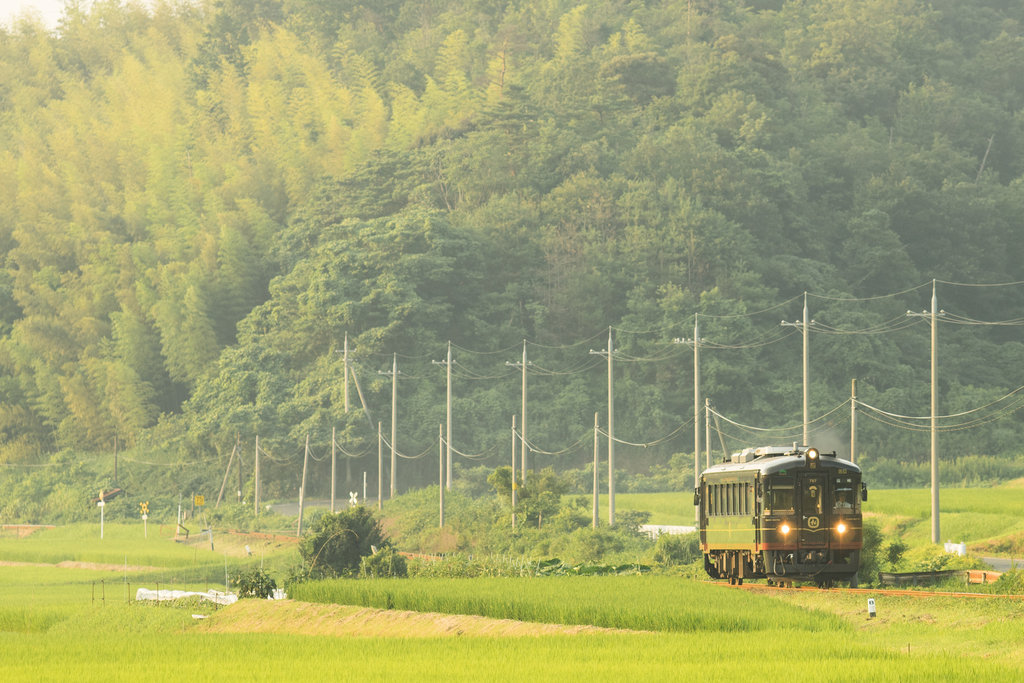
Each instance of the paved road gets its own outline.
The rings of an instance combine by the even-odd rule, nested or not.
[[[996,571],[1004,572],[1014,568],[1020,569],[1024,569],[1024,559],[995,558],[989,557],[980,558],[992,567]]]

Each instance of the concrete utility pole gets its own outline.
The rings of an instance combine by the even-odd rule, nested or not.
[[[516,416],[512,415],[512,441],[511,464],[511,495],[512,517],[512,529],[515,530],[516,526],[516,512],[517,494],[516,471],[516,449],[519,438],[516,429]]]
[[[711,447],[710,443],[711,433],[711,416],[710,399],[705,396],[705,428],[706,468],[710,468],[711,464]],[[694,485],[699,487],[699,478],[694,482],[698,482]]]
[[[524,481],[528,465],[527,416],[527,368],[530,364],[527,360],[527,342],[524,338],[523,343],[522,361],[513,362],[506,362],[506,366],[521,368],[522,375],[521,380],[521,423],[520,430],[522,446],[521,445],[520,456],[521,463],[520,467]]]
[[[938,406],[937,383],[937,319],[946,313],[937,309],[936,280],[933,279],[931,306],[931,312],[914,313],[907,310],[907,316],[929,318],[931,327],[931,345],[930,372],[931,378],[930,401],[931,505],[932,520],[931,529],[931,541],[936,544],[940,542],[939,505],[939,482],[937,448],[937,412]]]
[[[347,331],[344,338],[343,356],[344,368],[344,411],[347,415],[349,411],[349,387],[348,383],[349,371],[348,340]]]
[[[608,482],[609,502],[609,524],[614,525],[615,519],[614,457],[615,446],[614,429],[614,408],[613,357],[614,353],[613,342],[613,330],[609,327],[608,345],[606,350],[600,351],[589,350],[589,354],[606,356],[608,365],[608,458],[609,478]]]
[[[592,528],[597,529],[598,525],[599,511],[599,426],[598,413],[595,411],[594,420],[593,482]]]
[[[443,485],[450,490],[452,483],[452,447],[451,443],[452,435],[452,393],[451,374],[452,360],[451,341],[449,340],[447,348],[447,356],[445,361],[431,361],[436,365],[442,365],[446,367],[446,445],[446,454],[447,478]]]
[[[692,344],[694,353],[693,358],[694,398],[693,408],[694,424],[694,468],[695,488],[698,484],[700,475],[699,456],[701,446],[700,439],[699,418],[701,401],[700,376],[700,335],[698,313],[694,313],[694,332],[693,339],[677,338],[672,341],[679,344]],[[695,520],[699,523],[699,506],[694,507]]]
[[[306,479],[309,455],[309,436],[307,432],[306,439],[302,475],[299,496],[299,508],[298,517],[297,536],[301,537],[302,532]]]
[[[802,330],[803,350],[802,354],[803,422],[803,445],[809,445],[809,358],[808,335],[809,327],[814,321],[808,318],[807,293],[805,290],[803,306],[803,322],[793,322],[781,321],[780,326],[791,326]]]
[[[330,509],[331,515],[335,513],[336,476],[336,427],[332,427],[331,460],[331,484]]]
[[[382,427],[382,423],[378,421],[378,506],[378,510],[382,510],[383,490],[383,450]]]
[[[856,437],[857,425],[856,421],[857,417],[856,404],[857,406],[856,391],[856,379],[851,379],[851,417],[850,440],[850,462],[856,463]]]
[[[390,372],[384,371],[378,371],[379,374],[392,376],[392,394],[391,409],[392,413],[391,422],[391,456],[390,465],[391,469],[390,474],[390,498],[394,498],[396,494],[397,480],[396,476],[397,454],[396,440],[397,438],[397,382],[399,374],[397,367],[397,353],[393,353],[393,368]]]
[[[258,517],[259,511],[259,495],[260,491],[259,482],[260,477],[259,462],[259,437],[257,433],[255,441],[255,452],[254,475],[254,516]]]
[[[445,467],[444,430],[443,425],[439,424],[439,528],[443,528],[444,524],[444,497],[445,487],[444,483],[445,475]]]

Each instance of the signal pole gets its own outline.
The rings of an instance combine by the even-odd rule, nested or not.
[[[931,306],[931,312],[914,313],[907,310],[907,316],[929,318],[931,327],[930,380],[930,453],[931,485],[931,511],[932,515],[931,534],[932,543],[939,543],[940,534],[939,513],[939,485],[937,447],[937,405],[938,401],[937,388],[937,317],[945,316],[945,312],[937,309],[936,280],[933,279]]]
[[[608,345],[606,350],[600,351],[589,350],[589,354],[606,356],[608,364],[608,454],[609,480],[608,484],[609,498],[609,524],[614,526],[615,520],[614,456],[615,445],[614,432],[614,409],[613,356],[614,352],[613,343],[612,328],[609,327]]]
[[[814,321],[808,318],[807,294],[805,290],[803,306],[803,322],[793,322],[781,321],[780,326],[791,326],[800,329],[802,333],[803,349],[802,355],[803,419],[803,445],[809,445],[809,358],[808,335],[809,327]]]

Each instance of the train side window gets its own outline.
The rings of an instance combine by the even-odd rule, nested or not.
[[[792,511],[794,508],[794,485],[792,480],[778,480],[771,483],[768,492],[768,507],[773,511]]]

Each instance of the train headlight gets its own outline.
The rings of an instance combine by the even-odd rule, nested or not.
[[[788,523],[783,522],[779,527],[779,531],[784,535],[788,535],[791,529]]]
[[[806,455],[807,459],[813,461],[818,459],[819,453],[818,449],[814,448],[807,448]]]
[[[842,522],[839,522],[836,527],[836,531],[840,534],[844,534],[846,532],[847,528],[846,524]]]

